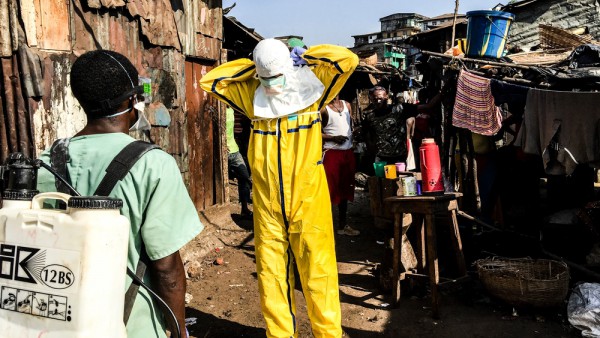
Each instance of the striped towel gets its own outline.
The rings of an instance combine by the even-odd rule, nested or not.
[[[495,135],[501,128],[502,116],[498,107],[496,107],[490,86],[491,80],[470,73],[461,69],[457,85],[457,91],[453,114],[453,126],[467,129],[475,133],[488,136]]]

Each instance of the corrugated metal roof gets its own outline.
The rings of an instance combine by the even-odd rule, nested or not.
[[[596,39],[600,39],[600,6],[596,0],[553,0],[543,1],[530,0],[518,2],[504,8],[515,15],[515,20],[512,24],[510,29],[508,43],[511,46],[517,46],[526,51],[540,43],[539,38],[539,24],[547,24],[564,29],[568,29],[582,27],[587,27],[591,35]]]

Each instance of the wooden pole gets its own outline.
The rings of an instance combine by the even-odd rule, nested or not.
[[[458,59],[465,62],[471,62],[480,64],[497,66],[502,67],[509,67],[514,68],[525,69],[530,70],[528,69],[543,68],[549,68],[544,66],[538,66],[534,67],[523,65],[511,63],[504,63],[484,60],[474,59],[465,57]],[[454,56],[445,54],[428,51],[421,51],[422,55],[423,54],[435,56],[451,59],[455,58]]]
[[[455,7],[453,21],[452,35],[451,46],[449,47],[453,48],[455,43],[456,28],[456,24],[459,7],[459,0],[455,0]]]

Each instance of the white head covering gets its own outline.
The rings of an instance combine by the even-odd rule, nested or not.
[[[324,86],[311,70],[307,66],[301,67],[294,67],[289,50],[283,42],[275,39],[266,39],[259,42],[254,50],[253,55],[257,75],[261,77],[271,77],[281,74],[285,75],[285,86],[282,93],[277,95],[267,95],[263,86],[261,85],[257,88],[254,98],[254,116],[261,118],[275,118],[293,114],[309,106],[318,100],[321,96],[324,90]]]
[[[272,77],[285,72],[285,70],[291,70],[293,67],[293,62],[290,56],[290,52],[283,42],[275,39],[265,39],[258,43],[253,52],[253,57],[258,76],[265,77]]]

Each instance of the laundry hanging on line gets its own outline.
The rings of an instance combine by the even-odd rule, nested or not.
[[[487,136],[494,136],[501,128],[502,116],[500,110],[496,105],[490,86],[491,80],[471,73],[465,70],[461,70],[459,76],[457,84],[457,91],[452,119],[453,126],[467,129],[475,133]]]

